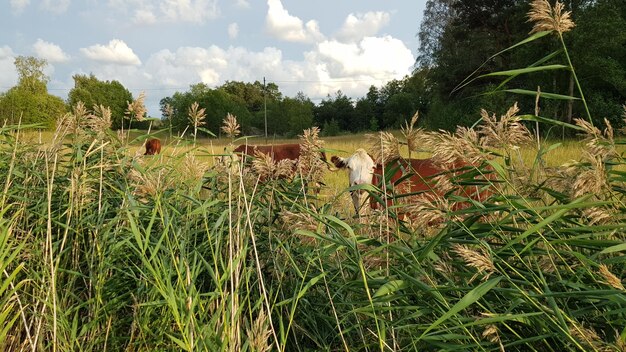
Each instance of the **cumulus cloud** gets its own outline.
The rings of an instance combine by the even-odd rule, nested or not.
[[[121,65],[137,66],[141,64],[141,62],[137,55],[122,40],[113,39],[106,46],[102,45],[94,45],[87,48],[81,48],[80,51],[88,58],[92,60],[107,63]]]
[[[274,36],[282,40],[294,42],[312,43],[325,39],[319,28],[317,21],[311,20],[304,24],[300,18],[290,15],[288,11],[284,8],[281,0],[268,0],[268,11],[266,17],[266,28],[269,34]]]
[[[204,24],[209,20],[217,18],[220,14],[220,10],[218,4],[218,0],[107,0],[107,6],[123,17],[131,13],[130,20],[133,24],[146,25],[150,25],[159,24],[164,22],[171,23],[189,23]]]
[[[6,46],[0,46],[0,92],[5,91],[9,88],[17,84],[18,78],[17,72],[15,68],[14,62],[15,58],[15,54],[10,47],[5,45]]]
[[[140,8],[135,10],[134,15],[132,21],[137,24],[147,24],[149,25],[157,23],[157,17],[154,13],[150,5],[146,7]]]
[[[237,23],[230,23],[228,27],[228,34],[230,39],[234,39],[237,38],[239,31],[239,27]]]
[[[399,40],[388,36],[383,37],[367,37],[356,43],[344,43],[334,40],[321,42],[317,47],[317,60],[323,64],[331,77],[350,77],[361,76],[378,77],[382,79],[399,78],[408,73],[415,60],[410,50]]]
[[[63,63],[69,61],[70,58],[59,46],[49,42],[47,42],[39,38],[33,45],[34,52],[37,56],[46,60],[51,63]]]
[[[70,4],[70,0],[43,0],[41,4],[41,8],[52,13],[57,14],[61,14],[66,12]]]
[[[10,0],[10,5],[13,12],[17,14],[21,13],[30,3],[30,0]]]
[[[364,14],[349,14],[343,25],[336,35],[339,40],[346,41],[358,41],[366,37],[376,35],[382,27],[389,23],[390,19],[390,13],[379,11],[377,12],[368,12]]]
[[[162,16],[166,21],[177,22],[183,22],[204,23],[206,20],[216,18],[220,12],[217,4],[217,0],[166,0],[160,2],[159,8]]]
[[[188,90],[189,85],[202,82],[211,87],[219,86],[228,80],[249,82],[260,81],[266,76],[270,82],[276,82],[285,96],[294,96],[301,91],[314,100],[320,100],[340,90],[349,97],[358,98],[364,96],[371,85],[381,86],[391,79],[400,79],[410,73],[415,60],[410,50],[399,40],[388,36],[383,37],[367,37],[356,43],[345,43],[335,40],[322,41],[297,60],[286,59],[281,50],[273,47],[267,47],[259,51],[252,51],[243,47],[234,47],[222,48],[215,45],[207,47],[181,47],[175,50],[164,49],[152,54],[142,66],[96,65],[88,69],[100,79],[109,80],[118,80],[132,91],[132,87],[144,87],[159,88],[158,93],[147,97],[146,103],[152,115],[158,115],[159,100],[178,91]]]

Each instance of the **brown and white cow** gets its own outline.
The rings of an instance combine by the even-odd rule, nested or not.
[[[384,175],[390,180],[389,185],[394,188],[394,194],[402,194],[428,192],[438,193],[434,187],[436,182],[433,177],[446,173],[447,171],[438,166],[432,159],[406,159],[400,158],[385,164],[385,170],[393,171],[391,177]],[[338,169],[346,168],[349,173],[349,186],[368,184],[378,185],[383,175],[383,165],[375,163],[370,155],[364,149],[358,149],[354,154],[347,158],[332,156],[331,161]],[[479,192],[478,188],[468,186],[461,189],[457,194],[474,199],[487,197],[487,192]],[[362,206],[364,191],[352,191],[352,199],[357,215]],[[378,208],[379,202],[370,196],[370,206],[374,209]],[[458,164],[455,170],[467,165]],[[391,205],[393,200],[387,200],[387,206]],[[458,209],[463,207],[459,204],[453,208]]]
[[[160,153],[161,151],[161,141],[158,139],[149,139],[148,141],[147,139],[145,146],[146,150],[144,155],[155,155]]]

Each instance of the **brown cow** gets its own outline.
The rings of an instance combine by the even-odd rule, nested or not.
[[[276,162],[287,159],[297,161],[301,154],[301,145],[296,143],[290,144],[262,145],[252,145],[244,144],[240,145],[233,150],[234,153],[239,154],[243,154],[254,157],[257,152],[263,153],[268,155]],[[326,163],[326,153],[320,150],[320,159]]]
[[[146,151],[144,155],[155,155],[160,153],[161,151],[161,143],[159,139],[151,139],[147,140],[145,145]]]
[[[432,159],[398,159],[387,163],[385,170],[394,170],[390,178],[386,175],[395,194],[402,194],[433,191],[437,193],[434,189],[435,181],[433,177],[447,172],[436,164]],[[379,184],[383,174],[383,165],[375,163],[370,155],[364,149],[358,149],[353,155],[347,158],[332,156],[330,161],[338,168],[345,168],[349,170],[349,186],[365,184]],[[456,194],[474,199],[482,199],[488,196],[487,192],[479,193],[477,187],[464,187]],[[361,204],[361,196],[363,192],[353,191],[352,196],[353,204],[358,215]],[[374,209],[378,208],[379,204],[374,197],[370,197],[370,206]],[[468,205],[459,203],[454,205],[453,209],[459,209]],[[393,199],[387,201],[387,206],[391,206]],[[408,178],[397,184],[399,180],[404,177]],[[455,169],[461,168],[466,165],[459,165]]]

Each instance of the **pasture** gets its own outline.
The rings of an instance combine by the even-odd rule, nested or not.
[[[626,181],[620,144],[610,136],[589,128],[584,141],[542,142],[539,152],[525,130],[484,141],[478,149],[467,134],[451,135],[435,134],[405,137],[404,130],[380,137],[380,147],[408,157],[407,143],[413,146],[412,157],[486,157],[471,171],[493,172],[494,196],[457,211],[449,211],[456,200],[452,191],[440,200],[418,196],[405,199],[405,208],[392,208],[355,217],[346,188],[346,173],[332,172],[312,163],[290,177],[279,177],[270,162],[261,160],[256,167],[269,175],[264,183],[234,167],[214,163],[232,139],[189,140],[159,135],[163,147],[160,155],[143,156],[141,133],[131,135],[130,143],[110,131],[102,134],[87,130],[71,135],[57,136],[25,132],[11,125],[1,130],[0,180],[4,190],[1,201],[0,246],[0,350],[185,351],[279,351],[522,350],[551,351],[624,350],[626,333],[625,249],[624,197]],[[312,134],[307,143],[322,143],[328,155],[348,155],[368,141],[363,135],[320,138]],[[450,180],[448,188],[476,183],[476,175]],[[304,186],[308,176],[325,184],[318,193]],[[396,211],[409,214],[404,220],[397,220]],[[270,143],[297,142],[272,139]],[[249,142],[266,143],[262,137]]]

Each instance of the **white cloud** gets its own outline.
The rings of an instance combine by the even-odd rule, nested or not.
[[[10,5],[12,9],[13,12],[18,14],[22,12],[30,3],[30,0],[10,0]]]
[[[239,27],[237,23],[230,23],[228,27],[228,34],[230,39],[234,39],[237,38],[239,31]]]
[[[94,45],[87,48],[81,48],[80,51],[88,58],[92,60],[102,62],[121,65],[137,66],[141,64],[140,60],[130,47],[129,48],[123,40],[114,39],[109,42],[107,46],[99,45]]]
[[[217,0],[165,0],[160,2],[159,8],[163,17],[166,21],[177,22],[181,22],[204,23],[206,20],[216,18],[220,12],[217,4]]]
[[[336,41],[326,41],[319,44],[317,48],[318,60],[325,65],[331,77],[352,77],[365,76],[384,79],[400,78],[404,75],[409,73],[411,67],[414,63],[414,58],[410,50],[399,40],[388,36],[383,37],[366,37],[358,43],[347,44]]]
[[[411,72],[415,59],[408,48],[400,40],[387,36],[382,38],[374,37],[368,37],[357,43],[346,44],[336,41],[325,41],[319,44],[314,51],[307,52],[305,56],[308,67],[314,67],[319,83],[302,90],[311,97],[323,97],[329,94],[333,95],[338,89],[350,97],[362,97],[371,85],[381,86],[392,79],[400,79]]]
[[[16,85],[18,80],[18,76],[15,67],[14,62],[15,58],[15,54],[10,47],[5,45],[6,46],[0,46],[0,92],[8,90],[11,87]]]
[[[139,24],[147,24],[149,25],[157,23],[157,18],[152,9],[149,5],[148,7],[140,8],[136,10],[132,20],[133,20],[134,23]]]
[[[107,6],[120,16],[124,17],[129,16],[132,23],[142,25],[151,25],[160,24],[164,22],[171,23],[189,23],[204,24],[209,20],[217,18],[220,14],[220,10],[218,4],[218,0],[107,0]]]
[[[71,1],[69,0],[43,0],[41,4],[41,8],[52,13],[57,14],[61,14],[66,12],[69,6]]]
[[[364,14],[349,14],[342,27],[336,35],[339,40],[346,41],[357,41],[369,36],[375,35],[384,26],[390,22],[390,13],[379,11],[377,12],[368,12]]]
[[[247,9],[251,8],[251,6],[248,0],[235,0],[235,6],[238,8],[243,9]]]
[[[311,20],[304,24],[300,18],[290,15],[288,11],[284,8],[280,0],[268,0],[268,11],[266,17],[266,27],[268,32],[272,35],[282,40],[294,42],[313,43],[324,39],[323,35],[320,31],[317,21]]]
[[[37,39],[33,46],[34,51],[38,57],[45,59],[51,63],[61,63],[69,61],[70,58],[59,46],[41,39]]]

